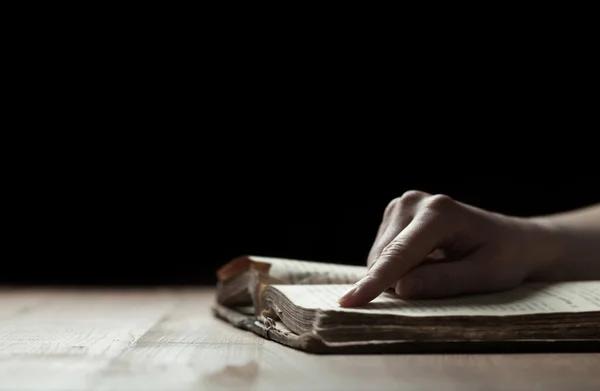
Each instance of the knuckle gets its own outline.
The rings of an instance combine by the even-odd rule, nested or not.
[[[408,247],[406,242],[398,239],[395,239],[384,248],[381,253],[380,258],[395,258],[402,254],[403,255],[407,253]]]
[[[450,197],[446,195],[441,194],[437,194],[429,197],[425,200],[424,207],[429,210],[436,212],[445,212],[449,210],[454,207],[455,201]]]
[[[423,199],[428,196],[428,194],[424,192],[416,190],[408,190],[410,191],[406,191],[399,199],[399,203],[400,202],[402,206],[410,206],[415,204],[419,202]]]
[[[393,200],[389,202],[385,210],[384,215],[385,216],[390,216],[397,208],[401,206],[401,200],[399,196],[398,198],[394,198]]]
[[[431,195],[422,191],[414,190],[410,190],[405,192],[402,196],[395,198],[389,202],[385,210],[384,215],[386,218],[397,212],[401,210],[413,208],[415,206],[424,199]]]

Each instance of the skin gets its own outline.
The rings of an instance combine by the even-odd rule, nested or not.
[[[367,261],[368,273],[338,300],[340,306],[352,307],[365,305],[391,287],[402,298],[413,299],[441,298],[464,294],[492,292],[513,288],[527,281],[595,280],[600,278],[600,204],[551,215],[526,218],[510,216],[492,212],[459,202],[445,195],[433,195],[418,191],[410,191],[388,204]]]

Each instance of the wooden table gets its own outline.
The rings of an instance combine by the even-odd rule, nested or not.
[[[125,391],[182,390],[458,390],[512,390],[569,391],[600,390],[600,354],[442,355],[395,355],[317,356],[293,350],[235,328],[213,317],[209,309],[213,299],[213,291],[205,289],[187,290],[152,289],[143,290],[7,289],[0,291],[0,390],[82,390],[121,390]]]

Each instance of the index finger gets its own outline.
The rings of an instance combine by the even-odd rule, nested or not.
[[[338,302],[343,307],[359,306],[369,303],[420,263],[433,251],[444,242],[451,232],[449,226],[444,222],[444,218],[436,213],[424,212],[418,214],[384,249],[378,259],[363,278],[356,283],[354,287],[343,295]]]

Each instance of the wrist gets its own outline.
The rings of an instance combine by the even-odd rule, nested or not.
[[[522,219],[526,227],[529,244],[531,250],[532,268],[529,274],[529,280],[553,280],[559,278],[561,271],[560,265],[565,258],[566,240],[565,234],[559,225],[550,218],[542,216],[543,217],[533,217]]]

